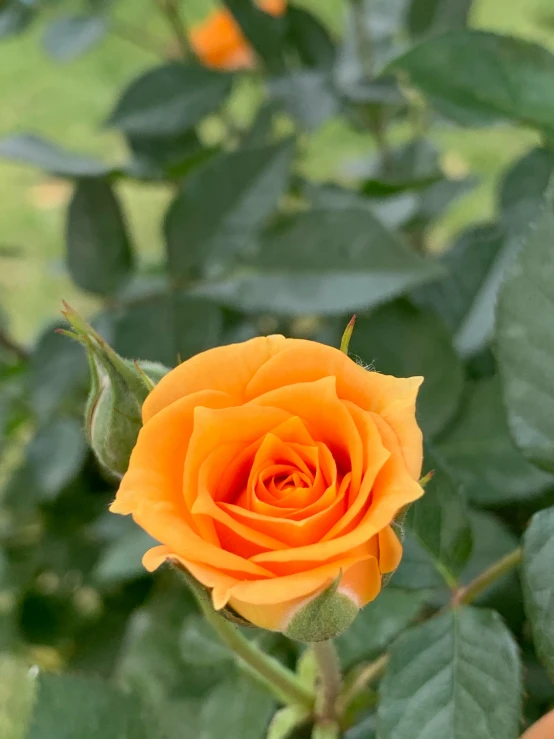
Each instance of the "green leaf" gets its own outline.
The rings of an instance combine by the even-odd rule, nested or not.
[[[234,656],[219,640],[212,628],[207,622],[203,616],[195,614],[187,618],[184,623],[179,638],[179,647],[182,658],[187,664],[198,665],[212,665],[233,660]]]
[[[497,310],[496,345],[510,429],[518,446],[527,457],[545,469],[554,471],[554,383],[550,370],[554,349],[554,331],[551,320],[554,303],[554,268],[551,257],[552,244],[554,237],[554,178],[547,194],[544,209],[517,258],[500,291]]]
[[[195,131],[191,130],[182,134],[162,137],[129,135],[127,141],[132,153],[132,158],[125,170],[129,176],[144,179],[164,180],[168,177],[182,177],[211,157],[215,150],[207,147],[203,147]]]
[[[439,573],[429,552],[423,548],[409,530],[406,530],[403,542],[403,553],[401,562],[398,568],[392,575],[389,587],[402,588],[412,591],[419,592],[424,589],[434,590],[444,590],[446,586],[443,576]]]
[[[217,345],[220,336],[222,316],[218,307],[207,301],[191,297],[181,293],[172,294],[154,294],[123,306],[110,314],[114,324],[114,349],[123,356],[134,359],[147,359],[172,367],[199,352]]]
[[[173,62],[148,71],[135,80],[124,92],[108,120],[108,124],[129,134],[161,137],[178,135],[192,128],[204,117],[218,108],[224,101],[230,90],[232,77],[206,68]]]
[[[206,694],[229,670],[229,664],[201,665],[191,665],[183,660],[179,647],[179,639],[184,620],[197,612],[192,597],[183,581],[178,575],[171,572],[173,576],[169,582],[165,579],[163,590],[145,606],[135,612],[129,622],[116,672],[116,676],[122,685],[137,693],[145,703],[155,709],[164,706],[168,700],[197,699]]]
[[[146,576],[147,573],[142,564],[142,558],[146,551],[158,543],[144,531],[133,522],[130,530],[102,550],[101,556],[95,568],[93,575],[95,581],[103,585],[111,585]]]
[[[83,434],[82,423],[74,419],[67,418],[58,420],[40,429],[30,443],[27,449],[27,461],[34,475],[37,485],[41,491],[44,499],[54,499],[62,489],[75,479],[83,467],[87,453],[87,445]]]
[[[269,80],[268,88],[272,99],[277,103],[296,121],[308,130],[315,130],[335,116],[340,112],[340,101],[333,88],[330,72],[318,69],[306,69]]]
[[[67,250],[67,265],[73,280],[83,289],[103,295],[111,295],[128,280],[134,264],[134,258],[120,205],[109,183],[101,179],[78,181],[69,207],[66,232]]]
[[[427,447],[425,453],[425,470],[435,470],[432,479],[426,484],[424,496],[413,504],[408,510],[405,521],[405,525],[412,535],[431,557],[437,570],[441,573],[446,583],[452,587],[456,586],[456,579],[471,554],[472,548],[472,534],[464,500],[459,486],[453,479],[439,457]]]
[[[453,29],[464,28],[467,24],[469,12],[472,4],[472,0],[411,0],[408,8],[407,21],[408,29],[412,37],[418,37]]]
[[[240,144],[242,148],[249,148],[260,147],[264,145],[272,143],[274,130],[275,117],[279,111],[278,106],[274,101],[270,100],[263,103],[256,112],[250,128],[244,132],[241,138]]]
[[[16,134],[3,138],[0,142],[0,156],[10,160],[37,167],[55,176],[73,178],[98,177],[109,175],[113,170],[99,161],[91,157],[71,152],[38,136],[31,134]]]
[[[468,514],[471,530],[471,538],[473,543],[471,555],[459,578],[461,584],[467,584],[492,564],[516,548],[519,542],[506,526],[496,516],[483,511],[471,510]],[[407,527],[403,545],[403,556],[399,567],[393,576],[390,587],[404,588],[417,591],[425,588],[440,592],[441,598],[443,593],[449,596],[444,579],[439,573],[430,552],[422,546]],[[505,586],[513,574],[509,574],[497,581],[480,600],[489,601],[488,596]]]
[[[62,322],[47,327],[40,336],[31,356],[29,380],[32,408],[41,422],[46,422],[58,412],[66,410],[81,410],[87,396],[89,381],[89,369],[86,354],[80,345],[55,331],[57,327],[67,328],[68,324]]]
[[[451,250],[447,252],[442,261],[449,273],[447,278],[416,292],[414,297],[418,303],[432,307],[451,327],[455,333],[455,343],[458,350],[464,356],[473,355],[486,347],[493,333],[497,296],[503,280],[521,247],[522,239],[528,232],[530,224],[538,218],[543,207],[545,192],[554,170],[554,154],[545,149],[533,149],[508,170],[502,182],[500,194],[500,222],[496,225],[483,225],[471,228],[464,232]]]
[[[487,344],[493,329],[495,300],[505,267],[506,261],[503,230],[499,226],[485,225],[470,228],[461,235],[452,249],[447,252],[441,261],[448,273],[446,278],[416,291],[411,295],[417,303],[432,308],[449,326],[455,334],[454,342],[459,352],[464,356],[473,354]]]
[[[516,739],[519,735],[522,681],[518,649],[513,637],[495,612],[470,608],[462,608],[435,618],[408,631],[393,644],[391,659],[381,686],[381,698],[378,711],[378,734],[381,739],[467,739],[470,733],[472,739]]]
[[[114,686],[94,678],[71,675],[61,675],[43,674],[38,677],[37,694],[27,739],[149,739],[153,736],[149,731],[142,708],[135,698],[117,690]],[[153,721],[149,729],[155,728]]]
[[[363,608],[350,628],[335,641],[344,668],[346,669],[364,659],[371,659],[377,656],[417,617],[425,603],[428,594],[423,590],[415,590],[409,591],[390,586],[383,590],[378,597]]]
[[[510,436],[502,403],[499,379],[495,377],[474,382],[468,389],[465,403],[455,425],[438,446],[438,450],[453,473],[461,482],[469,499],[481,505],[501,505],[518,500],[528,499],[543,492],[554,485],[554,477],[536,468],[526,461],[514,444]]]
[[[417,410],[418,420],[427,437],[436,436],[451,419],[458,407],[463,389],[464,379],[463,367],[453,347],[450,335],[440,318],[431,312],[415,308],[408,303],[399,301],[379,308],[367,318],[358,317],[351,343],[351,353],[361,358],[364,364],[371,364],[377,371],[399,377],[421,376],[425,378],[418,397]]]
[[[412,226],[428,227],[432,221],[437,219],[457,200],[472,190],[477,183],[477,178],[469,176],[465,178],[457,180],[451,180],[444,178],[433,183],[419,192],[417,212],[412,221]]]
[[[505,119],[517,122],[549,132],[554,132],[554,55],[538,45],[521,39],[475,30],[459,30],[447,32],[423,42],[393,61],[389,68],[406,74],[409,80],[433,101],[441,111],[461,123],[482,123]]]
[[[535,514],[525,534],[523,542],[523,588],[526,612],[532,627],[533,638],[539,657],[553,680],[554,678],[554,573],[552,565],[554,558],[554,506]]]
[[[166,217],[165,228],[169,269],[172,276],[185,278],[211,260],[219,261],[231,258],[235,252],[244,247],[275,209],[280,199],[286,191],[293,151],[290,140],[275,145],[220,154],[185,180],[177,197],[171,206]]]
[[[35,8],[21,0],[7,0],[0,9],[0,39],[7,38],[19,34],[27,28],[35,16]]]
[[[420,190],[439,180],[444,180],[439,163],[439,152],[427,139],[419,137],[411,140],[406,144],[392,150],[387,166],[377,160],[363,186],[363,192],[370,197],[376,197],[390,195],[408,190]]]
[[[272,697],[265,688],[257,686],[247,677],[240,675],[224,681],[213,689],[203,701],[200,708],[198,725],[200,729],[196,735],[197,739],[215,739],[221,737],[228,739],[259,739],[264,736],[275,708]]]
[[[512,551],[518,546],[518,540],[502,520],[490,513],[478,510],[472,510],[469,515],[473,536],[473,548],[471,557],[463,571],[461,578],[462,584],[467,584],[493,564]],[[490,596],[507,584],[510,579],[514,579],[514,573],[510,572],[497,580],[491,586],[476,603],[487,602]]]
[[[102,41],[108,31],[108,19],[99,15],[69,15],[57,19],[48,25],[43,38],[43,44],[46,50],[55,60],[64,62],[71,61],[89,51]]]
[[[375,739],[376,736],[375,731],[375,717],[373,713],[363,718],[361,722],[347,730],[344,735],[344,739]]]
[[[499,206],[500,210],[501,222],[510,238],[518,240],[528,235],[530,224],[536,221],[544,209],[545,197],[554,172],[554,152],[544,148],[534,148],[528,152],[511,167],[504,176],[500,188]]]
[[[193,291],[245,312],[270,311],[288,315],[302,313],[338,314],[353,310],[373,307],[439,275],[441,270],[432,262],[422,259],[409,250],[397,236],[384,227],[367,207],[339,207],[315,209],[285,218],[280,225],[261,237],[259,250],[249,270],[225,280],[198,285]]]
[[[336,55],[335,46],[325,27],[310,13],[300,7],[290,6],[287,11],[287,42],[298,54],[302,63],[308,67],[332,68]]]
[[[272,718],[267,735],[267,739],[308,739],[312,738],[312,730],[313,720],[303,709],[296,706],[287,706],[277,711]]]

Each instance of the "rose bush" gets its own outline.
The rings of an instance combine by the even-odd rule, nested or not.
[[[313,633],[301,617],[302,608],[337,579],[335,611],[342,605],[344,630],[360,609],[380,592],[382,575],[397,569],[403,549],[392,524],[399,510],[421,496],[422,436],[415,418],[415,401],[422,378],[400,379],[364,369],[337,349],[310,341],[271,336],[209,350],[181,364],[162,379],[143,403],[143,427],[111,511],[132,515],[136,522],[162,544],[146,553],[143,564],[151,571],[168,559],[177,561],[211,592],[214,609],[229,607],[253,624],[311,641],[328,638],[329,633]]]

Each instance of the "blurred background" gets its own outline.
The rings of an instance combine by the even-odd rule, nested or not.
[[[44,37],[48,23],[65,11],[79,10],[77,3],[50,2],[23,34],[3,40],[0,47],[2,107],[0,115],[0,135],[33,131],[75,150],[103,156],[106,161],[122,161],[125,147],[120,135],[102,127],[119,90],[141,72],[160,60],[157,51],[150,51],[149,45],[175,55],[164,19],[151,0],[120,1],[116,9],[117,26],[90,51],[76,60],[53,59],[45,48]],[[15,164],[0,161],[1,215],[0,287],[4,309],[10,314],[13,335],[23,341],[31,340],[46,317],[58,316],[61,297],[83,310],[91,308],[91,301],[73,286],[63,267],[65,210],[72,190],[69,184]],[[488,218],[494,210],[494,183],[507,164],[538,139],[534,133],[508,128],[475,131],[454,130],[443,124],[434,126],[430,135],[441,151],[442,165],[457,179],[471,172],[480,177],[480,185],[452,206],[436,224],[430,237],[433,247],[442,248],[449,236],[466,223]],[[504,32],[537,41],[554,50],[554,13],[549,0],[474,0],[470,10],[470,26]],[[339,117],[324,124],[313,136],[304,165],[311,178],[345,180],[371,152],[373,142]],[[171,197],[171,189],[122,181],[119,191],[126,207],[132,235],[142,261],[158,259],[164,250],[159,220]],[[326,24],[335,36],[343,33],[345,16],[343,0],[302,0],[295,4],[309,8]],[[206,17],[214,3],[204,0],[182,2],[183,15],[191,25]],[[242,89],[235,104],[236,116],[247,115],[253,92]],[[395,135],[402,140],[402,130]]]
[[[0,0],[0,738],[23,739],[32,700],[26,679],[30,665],[60,674],[69,671],[113,678],[151,707],[164,706],[161,738],[244,739],[262,737],[273,708],[271,700],[231,674],[227,655],[214,643],[177,576],[167,570],[150,577],[141,567],[141,555],[153,542],[129,520],[106,512],[115,490],[88,451],[81,419],[90,379],[84,350],[58,333],[63,299],[85,316],[126,356],[174,363],[210,346],[276,331],[336,344],[354,309],[360,316],[351,347],[364,363],[397,375],[423,374],[427,378],[418,411],[425,434],[465,492],[451,529],[466,542],[452,557],[452,577],[464,583],[515,546],[531,514],[554,499],[554,476],[531,465],[510,440],[491,341],[496,295],[506,260],[538,211],[554,161],[544,143],[554,140],[515,106],[505,120],[483,120],[478,101],[460,98],[449,110],[405,83],[371,77],[402,51],[445,30],[467,26],[534,41],[554,52],[554,6],[545,0],[294,0],[283,69],[274,70],[269,55],[252,69],[239,70],[212,105],[178,131],[170,114],[157,117],[164,136],[142,121],[165,88],[158,82],[142,93],[152,98],[138,113],[122,92],[154,67],[183,56],[183,39],[221,7],[210,0]],[[431,558],[408,533],[404,562],[384,594],[339,642],[343,667],[376,657],[418,614],[442,605],[450,593]],[[517,578],[510,574],[482,601],[499,610],[520,642],[526,670],[527,724],[554,703],[554,691],[531,646]],[[292,666],[300,648],[274,634],[254,637]],[[286,276],[283,290],[247,282],[258,267]],[[356,12],[362,13],[372,59],[365,67],[356,43]],[[358,262],[353,244],[361,233],[367,253],[376,244],[376,264]],[[325,223],[309,222],[310,208],[324,210],[333,229],[328,241]],[[187,255],[190,222],[192,250],[209,242],[213,251],[204,265],[201,254]],[[246,718],[219,710],[243,702],[251,711]],[[374,737],[371,712],[362,731],[347,738]],[[369,278],[350,295],[350,281],[358,270]],[[383,289],[380,277],[396,270],[401,276]],[[268,247],[264,262],[251,242],[259,238]],[[241,211],[236,220],[228,216],[229,203]],[[285,140],[295,138],[294,156]],[[299,86],[287,87],[287,73]]]

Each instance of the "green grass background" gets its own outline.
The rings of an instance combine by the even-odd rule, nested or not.
[[[138,47],[118,35],[110,35],[98,48],[75,62],[61,65],[48,58],[41,46],[42,27],[38,26],[22,36],[0,43],[0,136],[16,132],[34,131],[79,151],[99,154],[111,161],[121,160],[125,153],[119,136],[101,126],[122,86],[158,60],[155,53]],[[32,169],[0,161],[0,246],[16,252],[14,256],[0,256],[0,303],[9,315],[12,333],[22,341],[31,340],[44,320],[58,316],[62,297],[85,311],[94,306],[94,300],[77,291],[70,283],[63,266],[64,216],[70,189],[66,183],[51,180]],[[490,130],[444,130],[433,133],[443,152],[445,164],[457,170],[469,169],[483,178],[481,187],[451,210],[436,230],[436,243],[443,244],[454,230],[467,222],[488,216],[494,211],[494,183],[506,164],[535,141],[534,133],[506,128]],[[475,0],[471,21],[473,26],[507,32],[532,39],[554,48],[554,10],[548,10],[552,0]],[[161,216],[171,194],[158,186],[125,183],[119,187],[128,215],[130,229],[142,257],[151,259],[162,253]],[[367,154],[370,144],[340,123],[332,122],[319,132],[311,147],[307,165],[315,177],[330,175],[345,158]],[[121,0],[116,16],[154,39],[161,48],[167,47],[168,32],[162,18],[156,15],[154,0]],[[313,7],[339,30],[344,0],[303,0],[303,4]],[[204,13],[210,0],[185,0],[183,7],[192,21]],[[544,22],[550,12],[551,22]]]

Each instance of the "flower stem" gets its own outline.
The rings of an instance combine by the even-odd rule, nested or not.
[[[518,548],[513,551],[493,564],[467,585],[457,590],[452,599],[452,607],[473,602],[476,598],[498,579],[509,572],[521,562],[522,554],[522,549]]]
[[[182,19],[180,11],[179,0],[156,0],[157,4],[162,12],[165,16],[171,30],[172,30],[182,58],[186,58],[190,56],[190,49],[185,26]]]
[[[326,720],[333,721],[336,717],[337,700],[341,690],[342,684],[342,679],[339,660],[336,648],[332,640],[328,640],[311,644],[317,662],[320,682],[319,685],[319,693],[316,708],[316,712],[321,719]]]
[[[301,706],[309,711],[313,710],[315,698],[311,690],[307,687],[288,669],[277,660],[261,650],[251,641],[244,637],[237,627],[215,612],[209,603],[202,599],[198,598],[199,604],[206,619],[214,629],[222,641],[233,651],[240,662],[244,663],[248,671],[257,677],[279,699],[286,703]]]
[[[389,661],[389,655],[385,653],[373,662],[370,663],[363,668],[349,687],[342,693],[337,704],[337,711],[340,717],[345,713],[347,709],[358,695],[382,675]]]

